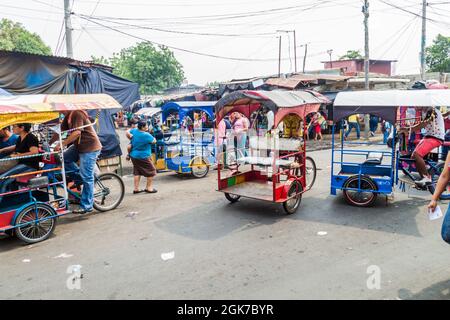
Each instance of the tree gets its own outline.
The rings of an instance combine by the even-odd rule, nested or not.
[[[425,51],[426,55],[426,63],[428,67],[428,71],[433,72],[450,72],[450,37],[445,36],[438,34],[437,38],[433,41],[433,45],[427,47]]]
[[[92,63],[93,62],[99,64],[106,65],[108,66],[110,62],[109,59],[106,58],[102,56],[100,57],[91,56]]]
[[[348,60],[359,59],[363,59],[363,57],[359,50],[348,50],[346,54],[340,57],[339,60]]]
[[[10,51],[15,51],[35,54],[50,55],[52,54],[51,48],[44,43],[40,37],[40,36],[35,33],[32,33],[25,29],[20,23],[16,23],[10,20],[6,19],[2,19],[0,22],[0,49]]]
[[[151,43],[145,42],[141,42],[134,46],[124,49],[119,53],[115,53],[112,58],[106,61],[100,57],[96,60],[104,64],[108,64],[114,68],[114,73],[120,76],[140,84],[140,92],[144,95],[155,94],[169,87],[179,86],[182,82],[184,78],[184,73],[181,65],[174,56],[173,52],[166,47],[160,47],[156,48]]]

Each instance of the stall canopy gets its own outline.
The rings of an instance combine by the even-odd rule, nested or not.
[[[143,108],[139,110],[136,114],[137,115],[148,117],[152,117],[157,114],[162,112],[161,108],[155,107],[150,107],[148,108]]]
[[[375,91],[365,91],[339,92],[334,101],[333,112],[333,121],[336,122],[350,115],[359,113],[364,114],[373,114],[393,123],[396,121],[397,107],[429,107],[450,106],[450,90],[397,90]]]
[[[127,107],[140,98],[138,84],[119,77],[98,65],[90,63],[86,63],[67,58],[5,51],[0,51],[0,87],[15,95],[46,94],[58,94],[105,93],[115,98],[123,107]],[[113,120],[111,116],[117,109],[101,110],[98,134],[103,147],[100,158],[106,158],[121,155],[120,143],[115,131]],[[96,111],[91,111],[89,115],[94,116]]]

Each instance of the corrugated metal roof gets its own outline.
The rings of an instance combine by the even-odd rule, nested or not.
[[[95,63],[91,61],[87,61],[85,62],[66,57],[58,56],[52,56],[48,55],[36,54],[21,52],[14,51],[0,50],[0,57],[11,57],[9,56],[16,57],[34,57],[44,59],[49,62],[56,64],[68,65],[83,66],[88,67],[95,66],[101,68],[108,69],[112,69],[112,67],[99,64]]]
[[[316,82],[321,80],[324,81],[345,81],[353,77],[348,76],[334,75],[326,74],[296,74],[289,78],[273,78],[266,80],[266,84],[290,89],[294,89],[298,87],[302,82]]]

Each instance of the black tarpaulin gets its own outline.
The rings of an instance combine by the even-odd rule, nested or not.
[[[36,94],[64,94],[87,93],[106,93],[115,98],[123,107],[127,107],[140,98],[138,84],[128,81],[100,68],[67,58],[38,55],[4,51],[0,51],[0,87],[15,95]],[[106,158],[121,155],[120,143],[116,134],[112,116],[118,110],[102,110],[100,114],[98,132],[103,148],[100,158]],[[95,117],[95,112],[91,112],[91,116]]]
[[[0,86],[13,94],[34,94],[45,93],[49,94],[64,93],[72,93],[74,89],[73,86],[74,72],[69,66],[51,62],[38,56],[9,55],[5,56],[3,54],[0,58]]]

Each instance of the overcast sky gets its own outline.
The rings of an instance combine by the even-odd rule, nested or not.
[[[110,57],[113,53],[137,43],[139,38],[170,46],[203,54],[232,58],[252,60],[244,61],[203,56],[174,49],[175,56],[182,63],[188,82],[203,85],[207,82],[229,80],[278,73],[278,35],[282,35],[282,72],[294,71],[293,34],[285,33],[276,34],[277,30],[296,30],[297,40],[297,59],[298,71],[302,69],[304,50],[303,44],[308,43],[306,70],[322,69],[324,61],[330,59],[327,50],[332,49],[332,58],[337,59],[349,49],[364,51],[363,15],[361,11],[363,0],[286,0],[282,1],[266,0],[188,0],[71,0],[75,14],[72,18],[73,31],[74,59],[89,60],[92,55]],[[421,14],[421,0],[371,0],[369,26],[371,59],[397,59],[394,69],[395,74],[419,73],[419,59],[421,28],[421,18],[411,13]],[[0,0],[0,17],[20,22],[29,30],[40,35],[57,55],[66,56],[65,44],[57,48],[63,20],[63,0]],[[450,36],[450,1],[432,0],[428,8],[427,45],[431,44],[438,33]],[[382,2],[387,2],[406,11],[399,10]]]

